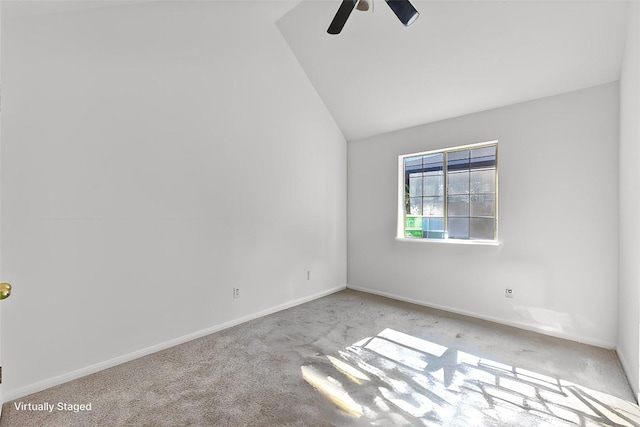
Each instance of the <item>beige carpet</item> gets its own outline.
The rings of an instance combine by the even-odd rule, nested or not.
[[[5,404],[0,426],[324,426],[379,425],[486,426],[595,426],[640,425],[640,412],[614,352],[478,320],[348,290],[247,323]],[[91,410],[79,410],[81,404],[91,404]]]

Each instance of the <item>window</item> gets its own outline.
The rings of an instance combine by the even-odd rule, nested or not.
[[[400,237],[422,239],[497,240],[497,141],[492,142],[400,156],[399,161],[401,173],[400,177],[401,201],[399,220]]]

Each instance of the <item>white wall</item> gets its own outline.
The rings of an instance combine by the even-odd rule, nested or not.
[[[640,170],[638,166],[640,162],[640,91],[640,3],[631,2],[629,8],[626,44],[620,83],[620,129],[619,168],[619,326],[617,351],[636,396],[639,390],[639,348],[640,320],[639,316],[640,304],[640,227],[638,220],[640,216]]]
[[[281,2],[155,3],[17,18],[3,23],[2,46],[2,278],[14,284],[14,296],[3,305],[2,330],[5,398],[10,399],[259,314],[337,290],[346,285],[346,142],[273,23],[287,6]],[[241,287],[241,299],[232,299],[232,287]]]
[[[618,83],[605,85],[425,125],[348,143],[348,284],[352,287],[589,343],[614,348],[617,337],[617,204]],[[500,247],[441,243],[396,241],[398,155],[491,140],[499,139],[499,223]],[[514,299],[505,299],[505,288],[514,288]]]

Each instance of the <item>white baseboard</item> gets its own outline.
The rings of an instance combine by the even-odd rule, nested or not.
[[[632,372],[629,368],[630,365],[627,362],[623,352],[616,348],[616,353],[626,375],[631,389],[632,389],[635,400],[638,404],[640,396],[637,381],[636,384],[628,379],[631,378],[630,373]]]
[[[386,292],[373,289],[354,286],[348,284],[346,288],[354,290],[381,296],[396,300],[407,302],[423,306],[463,315],[493,322],[539,333],[546,335],[578,342],[612,350],[616,349],[616,344],[611,342],[603,341],[579,335],[562,333],[547,330],[537,325],[514,321],[485,315],[469,311],[441,305],[402,296]]]
[[[3,403],[29,395],[103,370],[189,341],[274,313],[326,296],[346,289],[346,284],[326,290],[312,295],[287,302],[267,309],[198,331],[120,356],[60,375],[12,390],[3,390]]]

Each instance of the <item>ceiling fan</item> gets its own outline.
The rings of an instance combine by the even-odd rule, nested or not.
[[[354,8],[364,11],[369,10],[370,4],[373,0],[343,0],[327,31],[330,34],[339,34],[342,30],[347,20]],[[418,18],[419,14],[409,0],[385,0],[394,13],[405,26],[409,26]]]

